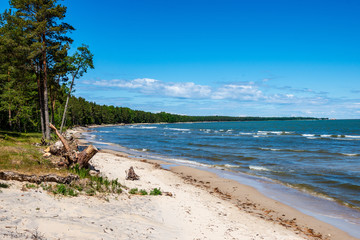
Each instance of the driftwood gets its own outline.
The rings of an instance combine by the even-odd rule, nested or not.
[[[40,176],[34,175],[29,175],[8,171],[1,171],[0,174],[0,179],[4,180],[8,180],[25,181],[39,184],[42,182],[54,182],[64,184],[70,184],[72,181],[80,179],[77,175],[68,175],[67,177],[63,177],[53,174],[44,175]]]
[[[126,180],[133,180],[131,181],[135,180],[139,180],[139,177],[135,172],[132,166],[131,166],[129,170],[127,171],[125,171],[125,172],[127,176],[126,175]]]
[[[98,152],[98,150],[95,146],[91,145],[90,145],[80,153],[77,156],[77,162],[79,163],[79,167],[82,168],[82,167],[87,168],[88,168],[88,163],[91,158]]]
[[[66,152],[70,152],[71,150],[71,149],[68,143],[65,139],[58,131],[55,126],[50,123],[49,124],[50,128],[54,130],[56,134],[59,138],[60,140],[63,144],[66,151]]]
[[[79,153],[74,149],[78,147],[71,147],[67,140],[59,133],[55,126],[53,126],[50,122],[50,128],[54,130],[57,136],[58,136],[64,147],[64,151],[66,151],[61,155],[65,158],[65,162],[61,162],[60,161],[59,166],[65,165],[69,167],[70,165],[78,163],[80,168],[88,168],[89,166],[89,161],[98,151],[98,150],[95,146],[91,145],[90,145],[85,149],[81,152]]]

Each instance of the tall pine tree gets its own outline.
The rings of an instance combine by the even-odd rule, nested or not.
[[[28,57],[31,61],[34,71],[36,75],[39,100],[42,131],[45,138],[50,140],[49,115],[49,92],[48,90],[50,73],[51,71],[59,60],[58,53],[66,54],[69,45],[73,40],[67,36],[68,32],[75,29],[70,25],[60,21],[64,19],[66,11],[66,7],[57,3],[57,0],[10,0],[10,6],[16,10],[15,15],[18,19],[18,23],[27,34],[27,38],[31,40],[30,53]]]

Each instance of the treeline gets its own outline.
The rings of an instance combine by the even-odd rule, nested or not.
[[[49,122],[58,122],[66,110],[66,100],[70,95],[74,80],[82,76],[88,68],[93,68],[92,60],[93,56],[86,45],[79,47],[73,55],[68,55],[73,40],[67,35],[75,30],[70,24],[63,22],[68,8],[58,3],[58,0],[9,0],[10,8],[0,15],[0,123],[2,128],[20,131],[41,131],[46,139],[50,138]]]
[[[93,102],[89,102],[82,98],[71,97],[70,102],[69,116],[67,118],[67,126],[80,125],[102,124],[133,123],[155,123],[166,122],[170,123],[179,122],[190,122],[213,121],[256,121],[279,120],[314,120],[317,118],[291,117],[240,117],[218,116],[191,116],[172,114],[164,112],[154,113],[130,109],[130,108],[99,105]]]

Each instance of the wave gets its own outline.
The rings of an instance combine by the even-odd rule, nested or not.
[[[143,129],[155,129],[159,127],[154,126],[149,126],[137,125],[133,125],[128,128]]]
[[[272,151],[284,151],[282,149],[268,148],[260,148],[261,150]]]
[[[340,153],[341,155],[348,156],[360,156],[360,154],[350,153]]]
[[[249,168],[250,170],[261,171],[271,171],[271,170],[265,167],[259,166],[254,166],[250,165]]]
[[[350,138],[359,139],[360,141],[360,136],[354,135],[345,135],[345,138]]]
[[[332,140],[330,139],[339,140],[360,140],[360,136],[356,135],[352,135],[336,134],[311,134],[305,133],[307,134],[302,134],[300,135],[309,139],[323,139]]]
[[[316,135],[314,134],[301,134],[302,136],[307,137],[314,137]]]
[[[224,167],[227,168],[240,168],[240,166],[238,165],[226,164],[222,164],[224,165],[212,165],[213,167],[223,169]]]
[[[176,131],[192,131],[189,129],[175,128],[170,128],[166,127],[164,129]]]
[[[262,135],[293,135],[296,133],[289,131],[258,131],[257,134]]]
[[[254,135],[254,133],[243,132],[239,132],[239,135]]]
[[[265,148],[261,147],[256,149],[267,151],[275,151],[292,152],[296,152],[313,153],[318,153],[332,155],[336,155],[349,156],[353,157],[354,156],[360,156],[360,154],[358,153],[338,153],[330,152],[323,150],[316,150],[310,151],[312,150],[296,149],[283,149],[269,148]]]

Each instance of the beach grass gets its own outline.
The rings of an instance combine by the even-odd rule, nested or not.
[[[67,175],[68,171],[65,169],[60,169],[53,165],[49,159],[43,157],[43,150],[46,148],[43,146],[36,146],[35,144],[41,142],[41,137],[42,137],[40,133],[21,133],[8,131],[4,131],[0,130],[0,170],[5,171],[13,171],[26,174],[33,174],[37,175],[46,174],[56,174],[62,176]]]

